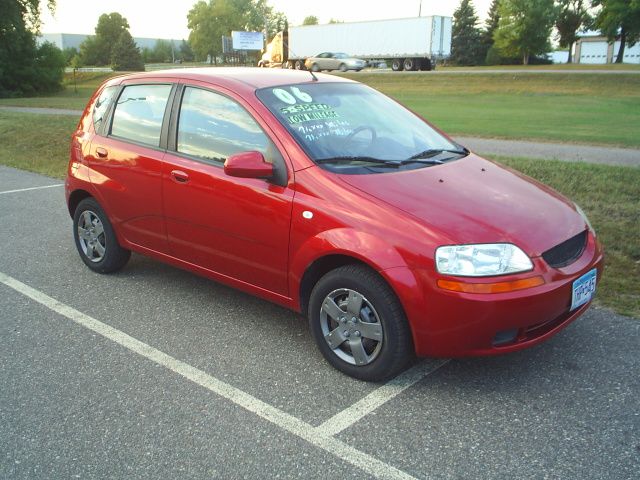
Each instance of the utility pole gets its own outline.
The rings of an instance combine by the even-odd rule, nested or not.
[[[418,17],[422,16],[421,15],[422,0],[420,0],[419,5],[419,13]]]

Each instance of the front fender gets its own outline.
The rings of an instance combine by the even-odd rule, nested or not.
[[[351,257],[365,263],[384,276],[383,271],[389,269],[397,267],[406,267],[406,263],[398,251],[392,246],[379,237],[350,228],[337,228],[326,230],[306,239],[298,246],[293,245],[290,254],[290,267],[289,286],[294,306],[300,304],[299,294],[301,281],[307,268],[320,258],[331,255],[342,255]]]

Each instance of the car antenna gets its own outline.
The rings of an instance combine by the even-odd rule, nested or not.
[[[289,48],[288,43],[283,41],[283,44],[286,49],[291,53],[293,53],[296,58],[298,56]],[[312,70],[308,70],[312,77],[313,81],[318,81],[318,78],[317,78]]]

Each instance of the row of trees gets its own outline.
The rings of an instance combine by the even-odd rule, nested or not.
[[[569,50],[569,64],[571,60],[571,51],[578,38],[578,31],[592,27],[598,29],[611,41],[618,39],[622,42],[616,61],[621,64],[624,54],[625,45],[632,45],[640,40],[640,0],[493,0],[484,28],[478,27],[478,17],[470,0],[462,0],[454,15],[454,22],[452,36],[452,62],[463,65],[519,63],[525,64],[538,60],[536,56],[548,52],[551,48],[550,39],[554,26],[560,46]]]
[[[189,41],[195,55],[195,59],[201,61],[209,59],[215,63],[222,54],[222,36],[228,36],[232,30],[259,31],[266,31],[268,37],[272,37],[275,33],[288,28],[287,17],[281,12],[276,11],[264,0],[200,0],[192,7],[187,16],[188,26],[190,30]]]

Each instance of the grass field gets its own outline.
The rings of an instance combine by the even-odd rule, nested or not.
[[[9,166],[58,178],[63,178],[66,173],[71,134],[78,123],[78,119],[72,116],[64,115],[40,115],[17,113],[4,111],[0,113],[0,163]]]
[[[598,144],[640,148],[640,74],[626,74],[605,75],[601,74],[480,73],[466,74],[367,73],[363,71],[344,76],[363,82],[388,94],[422,115],[450,134],[496,138],[518,139],[585,144]],[[78,74],[76,93],[69,73],[66,78],[66,89],[54,96],[17,99],[0,99],[0,105],[32,106],[82,109],[99,83],[112,74],[96,73]],[[632,65],[622,65],[620,69],[636,68]],[[557,68],[565,66],[551,65]]]
[[[496,158],[501,162],[550,185],[580,204],[588,215],[606,248],[607,255],[605,275],[598,289],[597,302],[622,314],[640,317],[640,222],[640,168],[620,167],[554,161]],[[75,117],[49,115],[45,116],[10,112],[0,112],[0,163],[58,178],[64,178],[68,159],[69,139],[77,121]]]
[[[523,70],[560,70],[573,71],[577,70],[620,71],[629,71],[640,70],[640,64],[627,64],[608,64],[604,65],[578,64],[560,64],[538,65],[522,66],[524,65],[506,65],[484,66],[468,67],[446,66],[438,66],[438,70],[452,71],[459,70]]]
[[[82,110],[87,105],[88,100],[96,89],[105,79],[117,75],[114,73],[86,72],[88,73],[76,73],[76,82],[77,90],[74,86],[73,74],[65,73],[64,82],[64,90],[51,95],[46,96],[23,98],[6,98],[0,99],[0,106],[4,105],[30,107],[74,109]]]
[[[526,139],[587,144],[606,144],[640,148],[640,74],[603,75],[597,74],[473,74],[437,75],[406,73],[384,74],[367,74],[360,72],[345,76],[363,82],[391,96],[423,116],[449,134],[512,139]]]

